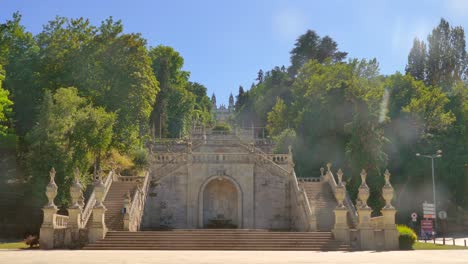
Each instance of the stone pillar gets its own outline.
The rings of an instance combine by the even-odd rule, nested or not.
[[[358,216],[359,224],[358,222],[359,238],[361,250],[371,250],[375,249],[375,240],[374,231],[370,222],[372,209],[367,205],[367,201],[370,195],[370,190],[366,183],[367,173],[363,169],[361,173],[361,178],[362,182],[359,188],[358,198],[361,202],[361,206],[359,206],[357,210],[358,212]]]
[[[125,231],[133,231],[131,230],[130,229],[130,215],[131,199],[130,194],[128,191],[124,199],[123,207],[125,208],[125,212],[123,218],[124,227],[123,227]]]
[[[50,172],[50,181],[46,188],[46,195],[48,199],[48,204],[43,207],[43,222],[40,229],[40,238],[39,236],[40,247],[43,249],[50,249],[54,248],[54,229],[55,215],[58,209],[54,203],[54,200],[57,194],[58,188],[54,180],[56,172],[53,167]]]
[[[294,171],[295,164],[294,163],[292,150],[292,146],[290,144],[288,147],[288,163],[289,171],[292,172]]]
[[[385,180],[385,184],[382,189],[383,198],[386,202],[386,204],[381,211],[384,219],[384,246],[386,250],[395,250],[399,248],[398,236],[399,236],[398,232],[396,228],[395,221],[396,209],[391,205],[391,201],[394,195],[394,190],[390,182],[390,174],[387,169],[384,174]]]
[[[343,173],[340,168],[337,173],[338,178],[338,182],[337,186],[335,190],[335,197],[338,203],[338,204],[334,210],[335,216],[335,223],[334,228],[332,231],[336,240],[342,241],[348,243],[349,243],[349,227],[347,221],[347,209],[343,203],[346,195],[346,188],[342,180]]]
[[[82,186],[79,179],[80,175],[78,168],[76,168],[74,174],[74,181],[70,188],[70,194],[72,202],[70,207],[68,208],[69,218],[68,227],[72,228],[73,229],[77,229],[81,228],[81,212],[82,214],[81,198],[83,195],[82,190]]]
[[[99,174],[97,182],[95,184],[94,190],[96,199],[96,203],[93,209],[92,214],[92,220],[91,227],[88,234],[88,242],[93,243],[100,239],[102,239],[105,237],[107,230],[105,222],[105,215],[106,207],[102,204],[104,197],[105,187],[102,181],[101,175]]]

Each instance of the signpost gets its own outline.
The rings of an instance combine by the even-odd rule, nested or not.
[[[436,217],[435,209],[435,205],[433,204],[428,203],[424,202],[423,205],[423,218],[430,219],[435,219]]]
[[[423,219],[425,220],[421,220],[421,236],[427,238],[425,239],[432,237],[433,233],[433,221],[431,220]]]

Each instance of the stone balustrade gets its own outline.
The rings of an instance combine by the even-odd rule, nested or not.
[[[142,186],[138,188],[134,195],[132,200],[130,206],[126,212],[126,214],[124,217],[124,230],[131,231],[139,231],[140,225],[143,215],[145,204],[146,199],[146,195],[148,191],[150,179],[149,173],[146,173]]]
[[[387,169],[384,174],[385,180],[385,184],[382,190],[382,195],[387,204],[381,210],[382,216],[371,217],[372,210],[367,203],[370,194],[370,190],[366,183],[367,173],[364,169],[360,172],[361,180],[361,184],[359,188],[358,198],[360,202],[357,206],[357,210],[358,222],[356,231],[352,231],[346,223],[347,214],[342,207],[346,205],[345,198],[343,190],[337,191],[345,188],[342,182],[342,173],[340,169],[338,172],[339,183],[337,185],[331,172],[331,164],[327,164],[328,170],[324,176],[322,171],[322,177],[330,182],[338,202],[338,206],[335,210],[335,225],[333,231],[335,238],[341,241],[350,243],[350,237],[356,238],[358,248],[362,250],[394,250],[398,249],[398,232],[395,223],[395,218],[396,210],[391,204],[394,192],[393,188],[390,183],[390,174]]]
[[[67,228],[69,219],[69,216],[62,215],[58,214],[55,214],[54,217],[54,228],[57,229],[63,228]]]

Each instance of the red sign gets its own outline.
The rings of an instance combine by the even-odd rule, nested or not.
[[[432,232],[433,226],[433,221],[431,220],[421,220],[421,228],[422,230],[428,232],[426,231]]]

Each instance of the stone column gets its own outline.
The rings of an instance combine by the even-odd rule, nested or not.
[[[359,224],[358,222],[359,237],[361,250],[371,250],[375,249],[375,240],[374,231],[372,228],[370,220],[371,216],[372,209],[367,205],[367,201],[370,195],[370,190],[366,183],[367,172],[363,169],[360,174],[362,182],[359,188],[358,198],[361,202],[361,206],[359,206],[357,210],[358,212],[358,216]]]
[[[349,243],[349,227],[347,221],[347,209],[343,203],[346,195],[346,188],[342,180],[343,173],[340,168],[337,173],[338,178],[338,182],[337,186],[335,190],[335,197],[338,203],[338,204],[334,210],[335,216],[335,223],[334,228],[332,231],[336,240],[342,241],[348,243]]]
[[[385,184],[382,190],[383,197],[386,202],[386,204],[381,211],[384,219],[384,246],[386,250],[395,250],[399,248],[398,236],[399,236],[395,223],[395,219],[396,209],[391,205],[391,201],[394,195],[394,190],[390,182],[390,174],[387,169],[384,174],[385,180]]]
[[[96,203],[93,209],[92,214],[92,220],[91,227],[88,234],[88,239],[89,243],[93,243],[100,239],[102,239],[105,237],[107,230],[105,222],[105,215],[106,207],[102,204],[104,197],[105,191],[105,187],[102,181],[101,175],[99,173],[98,178],[95,184],[94,190],[96,199]]]
[[[48,204],[43,207],[43,222],[40,229],[40,237],[39,239],[40,247],[44,249],[50,249],[54,248],[54,229],[55,215],[58,210],[57,206],[53,203],[57,193],[58,188],[54,180],[56,172],[54,168],[52,168],[49,174],[50,176],[50,181],[46,188],[46,195],[48,199]]]

